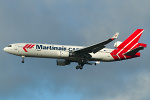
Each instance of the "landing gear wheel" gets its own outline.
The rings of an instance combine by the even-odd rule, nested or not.
[[[80,66],[81,71],[83,68],[83,66]]]
[[[24,60],[22,60],[22,63],[24,63]]]
[[[83,69],[83,66],[78,65],[77,64],[76,69]]]
[[[78,65],[77,64],[76,69],[79,69],[81,67]]]

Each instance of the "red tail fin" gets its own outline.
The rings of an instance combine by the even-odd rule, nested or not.
[[[145,29],[138,29],[128,37],[125,41],[120,44],[117,48],[119,48],[122,49],[120,48],[128,49],[128,50],[135,47],[132,47],[138,42],[144,30]]]
[[[118,49],[116,49],[111,53],[114,57],[115,60],[124,59],[129,58],[124,55],[123,54],[140,46],[138,42],[144,30],[145,29],[138,29],[133,33],[123,42],[116,48]]]

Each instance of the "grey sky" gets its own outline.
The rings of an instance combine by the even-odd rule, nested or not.
[[[149,40],[150,34],[149,35],[150,20],[150,1],[146,0],[91,0],[22,0],[0,0],[0,74],[0,100],[51,100],[49,99],[58,100],[128,100],[150,100],[150,78],[149,46],[150,42]],[[68,66],[62,67],[57,67],[55,59],[25,58],[25,64],[20,63],[22,58],[8,54],[3,51],[4,47],[11,43],[24,42],[59,44],[74,45],[91,45],[104,40],[114,35],[115,32],[120,32],[119,38],[116,40],[122,41],[138,28],[146,29],[141,37],[140,42],[148,44],[148,47],[143,51],[141,51],[141,57],[134,59],[124,61],[107,63],[103,62],[96,66],[85,66],[82,71],[75,69],[76,64],[74,63]],[[113,48],[113,43],[112,42],[107,46]]]

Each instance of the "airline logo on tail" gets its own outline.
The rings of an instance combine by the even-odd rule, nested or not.
[[[31,49],[36,45],[34,44],[26,44],[23,48],[24,51],[27,52],[28,52],[27,49]]]
[[[116,48],[114,51],[113,50],[111,54],[115,60],[122,60],[128,58],[132,58],[141,56],[139,55],[141,54],[137,51],[144,49],[145,46],[146,48],[146,44],[140,43],[138,43],[139,40],[144,30],[142,29],[138,29],[133,33],[123,42],[117,47]]]

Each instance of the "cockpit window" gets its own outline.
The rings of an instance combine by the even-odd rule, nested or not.
[[[10,47],[12,47],[12,45],[7,46]]]

